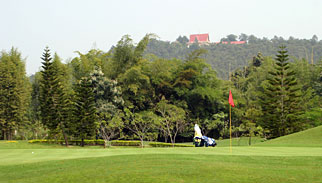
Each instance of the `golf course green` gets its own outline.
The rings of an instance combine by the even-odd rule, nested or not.
[[[9,142],[0,140],[0,182],[78,182],[193,182],[216,182],[220,183],[229,182],[264,182],[268,183],[273,182],[283,183],[306,182],[315,183],[322,182],[322,126],[319,127],[265,142],[259,142],[252,146],[234,146],[231,153],[229,147],[187,148],[125,148],[115,147],[104,149],[100,147],[72,147],[68,148],[56,145],[29,144],[25,141]]]

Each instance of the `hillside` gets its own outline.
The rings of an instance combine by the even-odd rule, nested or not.
[[[285,136],[270,140],[262,143],[258,143],[253,146],[273,146],[302,147],[322,147],[322,126],[318,126],[320,127],[317,127],[300,132]]]
[[[223,79],[228,79],[229,67],[230,64],[231,72],[238,68],[248,65],[248,62],[252,60],[260,51],[263,56],[268,56],[275,57],[277,51],[280,45],[285,45],[292,60],[297,59],[305,59],[311,62],[313,57],[313,62],[316,63],[322,58],[322,42],[312,38],[311,40],[303,39],[298,39],[291,37],[287,40],[276,36],[272,39],[262,38],[257,38],[251,35],[246,37],[247,43],[242,45],[222,44],[212,44],[200,47],[194,43],[188,48],[186,42],[182,41],[178,38],[177,41],[171,42],[153,39],[149,43],[145,53],[147,54],[152,54],[162,58],[169,59],[174,58],[183,59],[193,50],[201,48],[205,49],[209,52],[204,57],[209,64],[216,70],[219,77]]]

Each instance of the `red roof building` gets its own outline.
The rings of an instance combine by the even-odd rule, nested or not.
[[[245,41],[234,41],[230,42],[230,44],[245,44],[247,42]]]
[[[199,44],[206,44],[210,43],[209,36],[208,32],[207,34],[196,34],[190,35],[190,39],[188,44],[191,44],[195,42],[195,40],[197,40]]]
[[[208,45],[210,44],[209,35],[210,34],[206,33],[204,34],[194,34],[190,35],[190,40],[189,38],[188,46],[189,46],[197,41],[199,45]],[[227,44],[238,45],[245,44],[248,42],[244,41],[222,41],[218,42],[214,42],[214,44]]]

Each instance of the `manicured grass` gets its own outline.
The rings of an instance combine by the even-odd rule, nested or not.
[[[5,182],[21,182],[25,183],[32,182],[124,182],[216,182],[222,183],[227,182],[264,182],[268,183],[273,182],[281,182],[285,183],[290,182],[322,182],[321,174],[322,160],[322,156],[240,156],[201,154],[134,154],[132,155],[119,155],[113,156],[64,160],[48,161],[7,165],[0,165],[0,181]]]
[[[69,159],[86,158],[95,157],[114,156],[123,155],[154,154],[183,154],[195,156],[210,155],[224,155],[247,156],[322,156],[322,148],[289,147],[232,147],[232,153],[230,153],[229,147],[215,147],[189,148],[185,147],[183,148],[121,148],[99,149],[48,149],[0,149],[0,166],[5,165],[22,164],[40,162],[44,161],[59,160]]]
[[[231,182],[241,182],[250,183],[254,182],[281,183],[289,183],[322,182],[322,147],[317,146],[311,147],[303,147],[245,146],[233,146],[232,151],[230,153],[229,140],[225,140],[219,143],[223,146],[213,147],[203,147],[197,148],[193,147],[175,148],[124,148],[114,147],[105,149],[101,147],[96,147],[88,146],[84,148],[78,147],[71,147],[67,148],[59,145],[33,144],[29,144],[25,141],[12,142],[0,141],[0,182],[21,182],[25,183],[32,182],[75,182],[79,183],[86,182],[179,182],[216,182],[220,183]],[[245,138],[245,142],[248,142],[248,138]]]
[[[28,143],[28,141],[27,140],[12,142],[10,141],[0,140],[0,149],[54,149],[61,148],[65,148],[67,147],[58,144],[54,144],[38,143],[33,143],[35,144]],[[103,148],[103,146],[85,146],[85,148],[89,148],[98,149]],[[69,146],[68,148],[84,149],[84,147],[76,146]]]
[[[240,137],[238,138],[232,138],[232,146],[249,146],[249,137]],[[230,139],[226,139],[220,140],[215,139],[216,143],[217,143],[217,147],[226,147],[230,146]],[[251,140],[251,145],[252,145],[263,142],[264,140],[264,138],[258,137],[252,137]],[[191,145],[194,143],[192,142],[188,142],[184,143],[181,144],[184,144]]]
[[[249,137],[241,137],[239,138],[232,138],[232,146],[249,146]],[[225,139],[223,140],[216,140],[218,148],[219,147],[225,147],[230,146],[230,139]],[[252,137],[251,140],[251,145],[253,145],[257,143],[260,143],[264,141],[264,139],[259,137]]]
[[[285,136],[270,140],[267,141],[262,143],[255,144],[255,146],[271,146],[290,147],[322,147],[322,126],[321,126],[303,131]]]

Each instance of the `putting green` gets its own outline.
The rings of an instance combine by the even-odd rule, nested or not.
[[[61,149],[4,149],[0,150],[0,159],[1,165],[23,164],[28,163],[47,161],[54,160],[73,159],[95,157],[113,156],[126,155],[134,155],[157,154],[176,154],[199,155],[224,155],[231,156],[235,155],[242,156],[322,156],[322,148],[293,147],[233,147],[231,154],[229,147],[223,147],[217,148],[209,147],[207,148],[139,148],[121,148],[117,149],[113,148],[109,149],[67,149],[69,148]]]
[[[246,183],[255,182],[287,182],[292,183],[296,182],[300,183],[307,182],[322,182],[322,147],[259,147],[247,146],[233,147],[230,154],[230,147],[174,148],[117,148],[87,147],[85,148],[73,147],[68,148],[54,145],[28,144],[22,141],[15,143],[9,143],[2,141],[0,144],[0,182],[26,183],[45,182],[127,182],[203,182],[217,182],[221,183],[230,182],[242,182]]]
[[[271,153],[263,153],[268,148],[234,148],[232,155],[222,155],[230,150],[226,148],[219,149],[193,148],[186,149],[180,148],[170,149],[133,149],[111,150],[88,150],[84,151],[80,150],[35,150],[34,157],[30,156],[31,151],[20,150],[16,155],[22,155],[20,158],[10,156],[10,161],[0,165],[0,182],[28,183],[43,182],[122,182],[126,183],[131,182],[185,182],[212,183],[239,182],[246,183],[257,182],[274,183],[278,182],[289,183],[322,182],[322,162],[321,149],[317,148],[315,153],[311,153],[310,156],[304,156],[303,152],[296,154],[301,156],[296,156],[292,153],[288,153],[286,149],[274,149],[279,151],[270,150]],[[301,150],[301,149],[291,149],[288,150]],[[72,159],[65,159],[66,156]],[[265,156],[269,154],[275,156]],[[31,157],[31,161],[26,159]],[[84,158],[87,156],[92,158]]]

